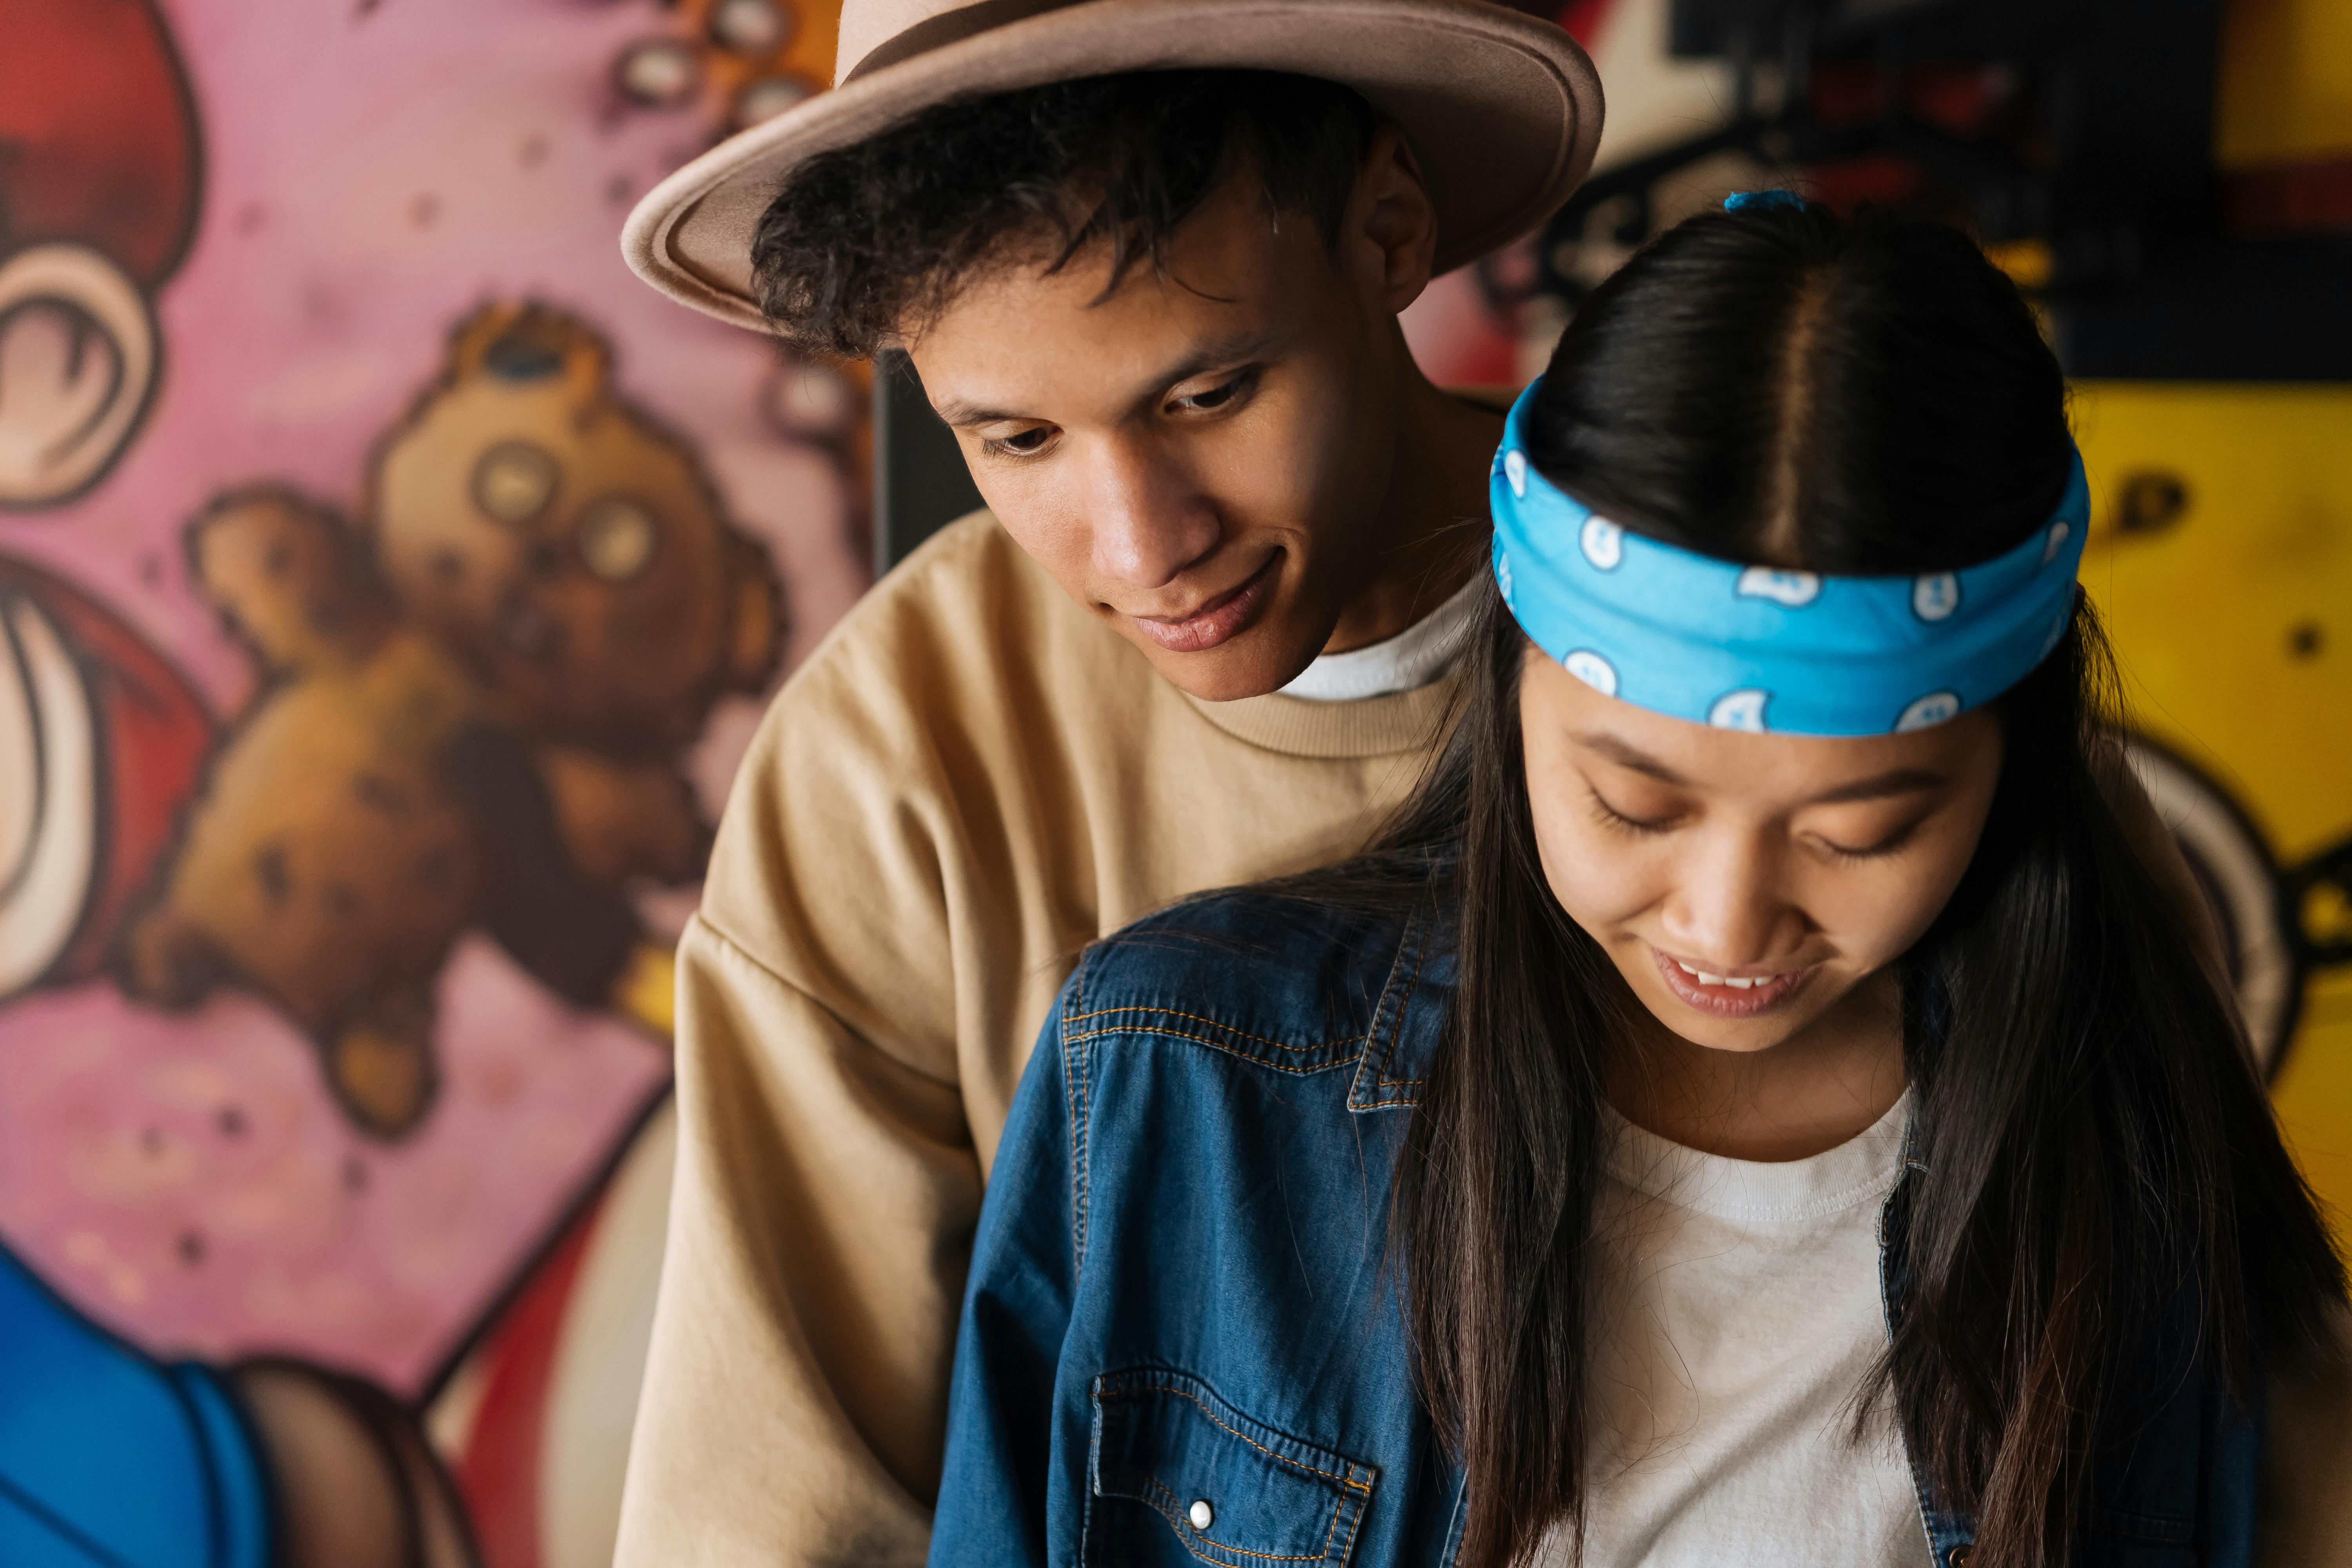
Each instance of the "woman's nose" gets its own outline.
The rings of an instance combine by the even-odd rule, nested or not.
[[[1803,921],[1781,885],[1782,858],[1759,836],[1728,833],[1702,839],[1677,870],[1676,885],[1663,907],[1664,933],[1685,959],[1707,962],[1730,971],[1768,963],[1794,950]]]

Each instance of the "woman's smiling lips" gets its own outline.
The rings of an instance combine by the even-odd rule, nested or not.
[[[1214,597],[1182,617],[1129,616],[1147,636],[1164,648],[1177,652],[1200,652],[1216,647],[1242,631],[1266,600],[1284,552],[1276,551],[1262,566],[1238,586]]]
[[[1742,1018],[1758,1016],[1784,1003],[1813,971],[1810,968],[1758,976],[1723,976],[1684,963],[1654,947],[1650,949],[1662,977],[1681,1000],[1696,1009],[1719,1017]]]

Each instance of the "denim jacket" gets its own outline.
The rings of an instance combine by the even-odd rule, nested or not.
[[[947,1455],[929,1561],[936,1564],[1170,1565],[1439,1564],[1454,1562],[1463,1528],[1465,1478],[1436,1440],[1415,1390],[1387,1231],[1391,1178],[1451,994],[1451,959],[1433,920],[1332,911],[1244,890],[1181,904],[1093,947],[1066,987],[1030,1061],[993,1167],[975,1245],[953,1372]],[[2260,1472],[2259,1426],[2229,1414],[2210,1378],[2190,1379],[2126,1440],[2103,1444],[2091,1519],[2074,1561],[2099,1568],[2247,1568]],[[1937,1568],[1963,1568],[1973,1524],[1919,1482],[1922,1534]],[[1880,1216],[1883,1300],[1890,1318],[1900,1308],[1902,1186]]]

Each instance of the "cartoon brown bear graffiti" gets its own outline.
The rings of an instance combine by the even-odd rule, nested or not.
[[[602,1003],[640,934],[622,890],[631,879],[682,881],[698,874],[709,837],[677,759],[722,691],[760,689],[774,667],[783,629],[779,589],[762,552],[725,521],[689,450],[611,392],[606,349],[583,323],[540,306],[494,305],[460,325],[446,372],[376,450],[364,522],[354,530],[322,505],[266,485],[223,497],[189,526],[194,577],[257,659],[269,683],[219,751],[151,906],[126,934],[121,966],[130,989],[167,1005],[188,1005],[226,979],[266,994],[318,1041],[335,1092],[361,1127],[387,1137],[413,1129],[433,1099],[432,984],[459,934],[481,926],[546,984],[585,1005]]]

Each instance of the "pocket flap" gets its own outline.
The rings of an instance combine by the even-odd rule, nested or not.
[[[1164,1368],[1144,1368],[1101,1375],[1093,1383],[1094,1436],[1090,1484],[1097,1497],[1130,1499],[1157,1511],[1194,1555],[1212,1562],[1263,1567],[1271,1563],[1346,1563],[1377,1479],[1378,1469],[1255,1421],[1215,1394],[1199,1379]]]

